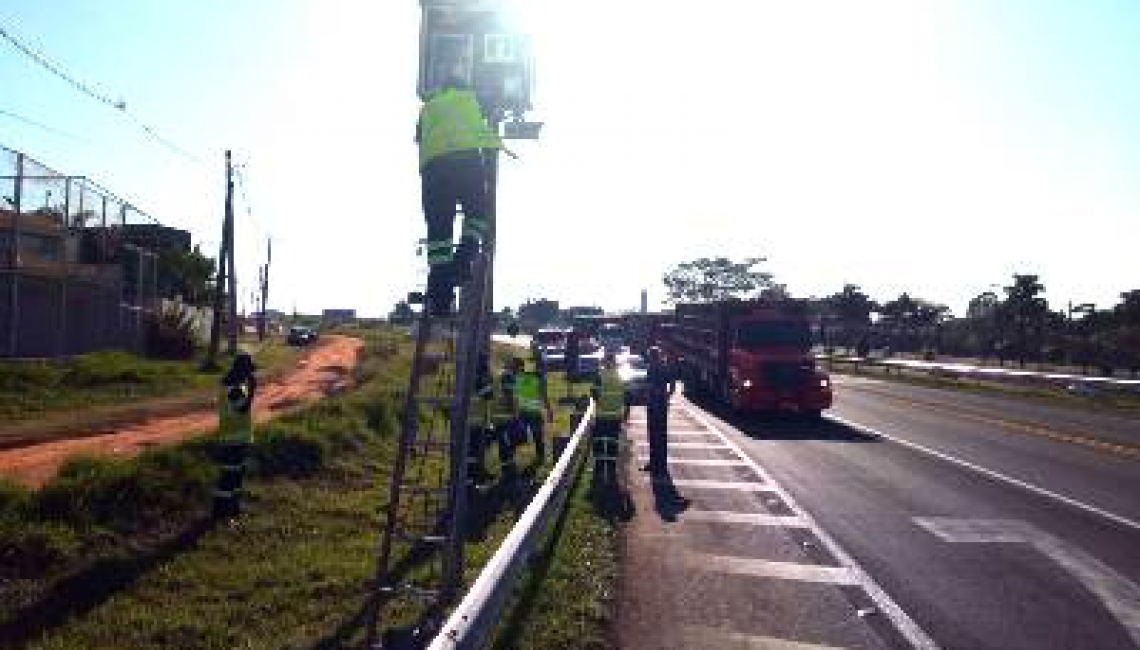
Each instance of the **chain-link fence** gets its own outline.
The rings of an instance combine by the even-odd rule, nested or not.
[[[0,146],[0,357],[48,357],[65,355],[112,347],[140,351],[144,343],[146,317],[157,308],[157,248],[161,227],[157,221],[85,178],[60,174],[26,155]]]

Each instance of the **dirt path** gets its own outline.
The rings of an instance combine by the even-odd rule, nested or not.
[[[66,458],[79,453],[96,454],[133,455],[148,447],[176,442],[216,427],[217,421],[216,408],[199,408],[175,415],[165,415],[118,426],[115,430],[82,432],[72,438],[0,451],[0,474],[31,486],[41,485],[51,477]],[[260,388],[255,406],[255,421],[263,422],[294,408],[347,388],[350,384],[353,370],[359,361],[363,348],[362,340],[344,336],[326,335],[299,362],[297,368]]]

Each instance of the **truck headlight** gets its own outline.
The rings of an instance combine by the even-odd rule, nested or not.
[[[829,378],[824,377],[819,380],[819,384],[821,388],[825,388],[829,387],[830,383]]]
[[[746,379],[742,382],[742,386],[745,388],[751,388],[753,384],[752,380],[750,379]]]

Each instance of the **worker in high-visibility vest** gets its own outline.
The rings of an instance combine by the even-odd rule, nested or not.
[[[235,358],[231,367],[222,380],[222,394],[219,403],[218,448],[217,456],[220,472],[213,499],[213,516],[218,519],[230,519],[240,515],[240,501],[248,449],[253,440],[252,406],[257,386],[255,374],[256,368],[249,354],[240,352]]]
[[[616,357],[614,353],[607,352],[596,377],[591,393],[596,402],[595,421],[593,431],[593,449],[596,475],[603,480],[613,480],[616,476],[616,465],[618,458],[620,433],[627,414],[625,387],[617,371]]]
[[[422,206],[427,227],[426,250],[429,265],[428,290],[429,307],[434,315],[443,316],[451,313],[455,285],[469,278],[471,260],[490,230],[492,162],[496,150],[504,148],[496,130],[490,125],[475,93],[457,74],[428,97],[420,111],[415,140],[419,145],[419,167],[421,178]],[[464,217],[460,242],[457,250],[452,239],[457,203],[462,206]]]
[[[517,359],[511,358],[500,375],[497,384],[494,388],[494,397],[492,401],[491,416],[497,441],[501,476],[504,481],[511,482],[517,477],[517,468],[514,457],[514,448],[523,435],[518,399],[516,391]]]
[[[520,425],[531,439],[535,447],[535,466],[542,466],[545,461],[546,438],[545,423],[553,421],[553,411],[549,397],[547,380],[540,354],[534,353],[534,370],[527,370],[522,359],[516,359],[515,380],[515,388],[518,402]]]
[[[475,386],[468,409],[468,427],[467,486],[472,489],[489,478],[484,462],[486,443],[489,436],[493,435],[494,427],[492,415],[494,392],[494,383],[491,377],[487,355],[480,355],[476,373]]]

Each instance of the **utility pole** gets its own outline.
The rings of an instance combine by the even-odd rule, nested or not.
[[[237,289],[235,255],[235,237],[233,199],[233,178],[230,154],[227,150],[227,167],[226,226],[228,247],[227,251],[229,272],[228,278],[229,306],[230,317],[227,346],[227,354],[236,356],[239,323],[237,307]]]
[[[227,265],[232,258],[228,254],[231,248],[231,233],[233,189],[233,174],[231,153],[228,149],[225,153],[225,162],[226,192],[221,241],[217,261],[218,267],[212,306],[213,312],[207,356],[202,368],[209,370],[217,369],[217,357],[221,332],[221,324],[223,315],[227,308],[226,292],[227,282]],[[232,319],[234,313],[232,309],[230,313]]]
[[[264,340],[266,333],[267,318],[266,314],[267,304],[269,271],[272,255],[271,239],[267,239],[267,256],[265,265],[263,266],[260,278],[261,282],[260,289],[260,315],[258,325],[259,340]]]

